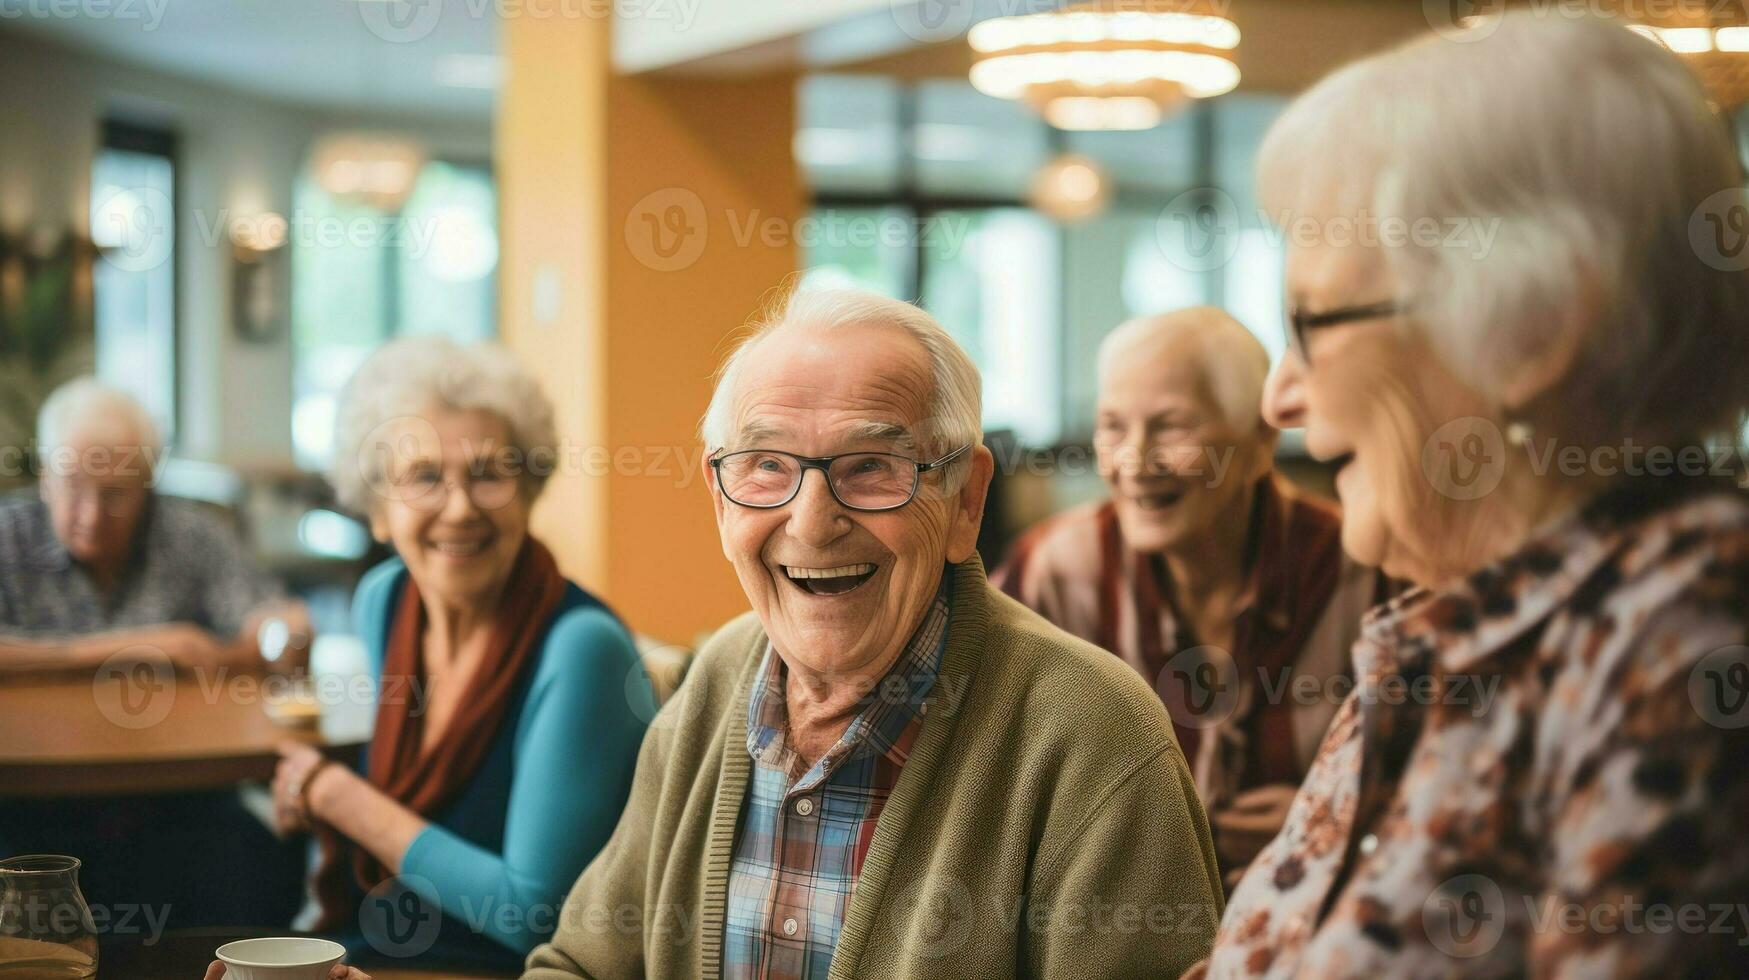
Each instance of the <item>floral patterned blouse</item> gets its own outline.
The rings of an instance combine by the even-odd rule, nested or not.
[[[1355,651],[1357,686],[1341,706],[1278,837],[1261,853],[1231,898],[1205,970],[1208,977],[1749,976],[1749,677],[1749,501],[1715,492],[1656,505],[1616,497],[1596,502],[1543,530],[1518,554],[1441,590],[1416,589],[1369,613]]]

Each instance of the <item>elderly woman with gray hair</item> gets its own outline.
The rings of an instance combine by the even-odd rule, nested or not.
[[[1417,586],[1367,615],[1354,655],[1358,686],[1339,711],[1279,835],[1257,858],[1227,905],[1208,976],[1740,976],[1745,925],[1736,905],[1749,890],[1749,684],[1749,507],[1734,486],[1706,477],[1710,447],[1740,424],[1749,398],[1749,276],[1708,238],[1707,217],[1743,207],[1743,176],[1728,132],[1676,56],[1614,23],[1521,12],[1370,58],[1328,77],[1290,107],[1263,143],[1258,174],[1269,211],[1330,234],[1291,236],[1286,265],[1292,339],[1265,395],[1265,413],[1280,426],[1303,426],[1309,453],[1337,465],[1347,552]],[[1356,215],[1380,223],[1370,241],[1351,233]]]
[[[322,912],[315,928],[349,934],[355,957],[425,955],[457,965],[510,968],[554,927],[565,891],[613,831],[629,792],[638,746],[655,706],[630,635],[608,607],[562,577],[548,549],[529,534],[529,512],[548,474],[535,464],[556,458],[551,406],[534,381],[502,350],[418,337],[390,343],[362,365],[343,395],[332,476],[342,504],[367,515],[372,533],[398,554],[364,576],[353,603],[357,627],[379,678],[375,734],[357,771],[329,762],[305,745],[286,744],[274,785],[276,819],[282,831],[313,830],[322,848],[311,886]]]

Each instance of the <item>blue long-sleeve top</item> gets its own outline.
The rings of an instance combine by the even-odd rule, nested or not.
[[[404,853],[398,878],[361,898],[358,935],[350,943],[363,958],[419,956],[463,966],[520,966],[520,958],[551,933],[564,899],[578,875],[610,837],[628,797],[641,740],[656,709],[654,696],[629,632],[605,605],[570,582],[550,622],[533,626],[542,633],[481,766],[460,793],[431,819]],[[386,642],[408,571],[397,557],[369,570],[356,591],[353,616],[374,676],[380,679]],[[410,911],[408,891],[444,914],[440,918]],[[358,767],[367,769],[368,748]]]

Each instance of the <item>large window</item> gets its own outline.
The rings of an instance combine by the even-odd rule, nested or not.
[[[1024,444],[1047,445],[1057,441],[1061,422],[1057,339],[1061,336],[1060,247],[1056,229],[1037,213],[1021,208],[970,208],[933,212],[930,231],[920,237],[922,260],[921,304],[931,311],[984,370],[984,411],[987,428],[1012,430]]]
[[[1042,446],[1090,439],[1095,393],[1095,354],[1104,335],[1125,319],[1202,304],[1222,305],[1252,330],[1275,358],[1282,348],[1279,238],[1260,221],[1251,190],[1255,146],[1285,100],[1236,94],[1191,106],[1152,131],[1070,134],[1054,131],[1020,104],[984,97],[962,82],[938,80],[909,84],[882,77],[823,75],[802,82],[796,153],[815,195],[815,228],[847,229],[859,221],[906,229],[906,234],[825,235],[804,242],[808,284],[854,285],[922,303],[963,343],[985,373],[986,429],[1010,429],[1023,445]],[[1061,225],[1029,207],[1028,188],[1036,169],[1062,151],[1092,156],[1106,170],[1114,187],[1109,208],[1088,220]]]
[[[298,463],[309,468],[322,468],[330,458],[337,397],[343,385],[368,354],[387,339],[404,334],[437,333],[468,343],[496,336],[495,274],[498,260],[495,189],[490,172],[483,167],[436,161],[425,164],[404,206],[394,214],[335,199],[308,177],[300,178],[294,190],[294,208],[304,231],[293,237],[292,336],[294,348],[293,439]]]
[[[822,233],[806,243],[805,285],[822,288],[859,288],[891,296],[913,295],[916,260],[910,242],[915,233],[916,215],[911,208],[899,205],[860,207],[853,204],[839,207],[826,206],[815,211],[816,227],[865,228],[868,232],[859,235]],[[884,229],[897,229],[898,235],[879,233]]]
[[[96,375],[134,395],[152,415],[168,445],[174,441],[176,429],[176,174],[174,137],[168,132],[112,122],[104,125],[102,144],[93,161],[90,204],[91,238],[103,250],[93,275]]]

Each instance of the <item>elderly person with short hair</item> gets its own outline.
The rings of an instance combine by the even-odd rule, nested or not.
[[[1108,334],[1099,351],[1095,449],[1110,497],[1051,517],[1018,539],[992,582],[1067,631],[1113,652],[1152,685],[1168,708],[1209,816],[1224,881],[1232,885],[1257,851],[1274,836],[1339,702],[1360,617],[1378,599],[1378,576],[1341,554],[1339,511],[1275,474],[1273,453],[1279,434],[1259,414],[1268,353],[1248,329],[1219,308],[1200,307],[1129,321]]]
[[[331,476],[342,504],[368,516],[370,529],[398,555],[366,573],[354,600],[354,616],[379,684],[375,731],[358,771],[326,761],[310,746],[287,743],[274,782],[275,816],[283,832],[313,829],[322,847],[311,887],[321,911],[317,929],[342,931],[356,957],[424,955],[456,966],[504,968],[513,965],[553,928],[566,888],[608,839],[627,798],[639,743],[656,706],[630,634],[609,608],[561,575],[549,550],[529,534],[529,512],[545,483],[556,442],[551,406],[535,381],[502,350],[425,337],[393,341],[362,365],[343,393]]]
[[[1042,976],[1127,977],[1180,969],[1205,954],[1221,898],[1205,819],[1161,704],[1131,670],[990,588],[974,547],[994,460],[980,442],[980,380],[970,360],[931,317],[909,304],[858,292],[800,292],[729,357],[703,423],[708,479],[723,547],[754,609],[714,635],[645,740],[628,815],[570,895],[561,929],[530,957],[526,977],[883,978]]]
[[[164,450],[151,417],[133,397],[92,377],[80,377],[57,388],[44,403],[38,416],[37,449],[42,470],[37,492],[0,501],[0,671],[92,668],[120,651],[152,649],[185,668],[258,665],[264,652],[278,666],[297,665],[308,655],[309,623],[303,604],[288,600],[282,587],[252,562],[234,533],[196,503],[154,493],[154,478]],[[285,622],[281,644],[264,651],[257,642],[261,627],[271,618]]]
[[[1489,18],[1454,36],[1430,37],[1350,66],[1319,83],[1288,108],[1263,142],[1258,175],[1267,209],[1327,226],[1361,213],[1438,234],[1290,238],[1285,268],[1292,344],[1269,384],[1266,413],[1280,426],[1303,425],[1308,452],[1337,465],[1347,552],[1416,586],[1368,615],[1354,653],[1359,688],[1339,711],[1284,826],[1233,893],[1206,973],[1210,976],[1741,976],[1745,935],[1736,913],[1749,887],[1749,713],[1729,685],[1749,650],[1749,503],[1733,486],[1646,455],[1632,468],[1609,463],[1603,448],[1696,450],[1736,428],[1749,404],[1749,273],[1710,249],[1705,216],[1743,205],[1743,176],[1729,131],[1676,56],[1619,25],[1529,12]],[[1574,450],[1591,466],[1543,465]]]

